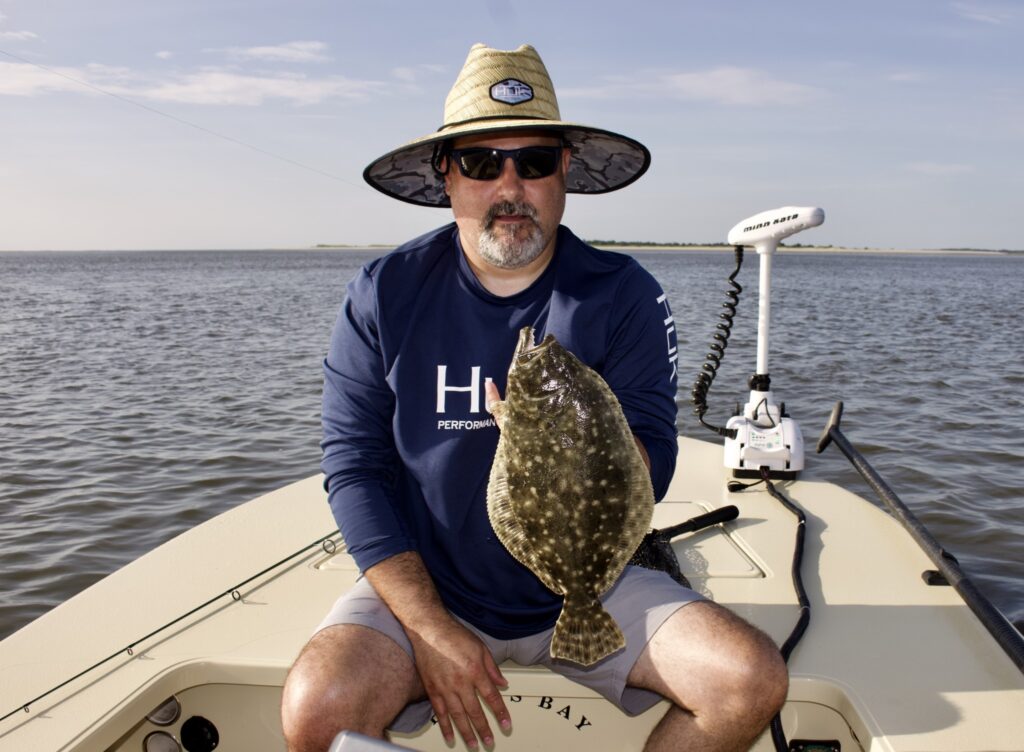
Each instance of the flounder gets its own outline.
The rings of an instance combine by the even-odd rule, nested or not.
[[[551,334],[535,347],[532,328],[522,328],[509,371],[505,398],[491,408],[502,429],[489,480],[487,500],[490,523],[505,548],[555,593],[564,595],[563,607],[555,627],[550,649],[551,657],[589,666],[625,646],[625,637],[599,599],[616,581],[650,525],[654,501],[649,473],[616,397],[602,377],[561,346]]]

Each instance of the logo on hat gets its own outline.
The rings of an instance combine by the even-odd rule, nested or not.
[[[492,99],[511,105],[514,105],[529,101],[533,99],[533,90],[531,86],[519,80],[510,78],[499,82],[493,85],[490,89],[490,95]]]

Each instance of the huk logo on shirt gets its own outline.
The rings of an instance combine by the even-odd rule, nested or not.
[[[667,295],[663,294],[656,299],[658,304],[663,307],[664,313],[663,324],[665,328],[668,359],[671,371],[669,378],[671,382],[677,379],[678,356],[678,352],[676,340],[676,330],[673,316],[668,303]]]
[[[485,395],[485,385],[493,380],[490,376],[481,380],[481,366],[474,366],[469,369],[469,383],[465,385],[457,379],[456,373],[449,376],[447,365],[437,365],[436,413],[443,415],[450,411],[464,415],[467,404],[471,415],[480,415],[479,419],[465,420],[439,419],[437,425],[438,430],[473,430],[496,426],[495,421],[483,410]]]

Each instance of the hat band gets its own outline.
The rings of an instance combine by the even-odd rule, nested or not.
[[[538,116],[524,116],[496,115],[469,119],[445,124],[437,130],[438,134],[448,129],[479,122],[483,122],[505,120],[535,120],[541,122],[555,123],[560,122]]]

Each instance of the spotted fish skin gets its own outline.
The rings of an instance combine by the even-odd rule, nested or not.
[[[523,328],[509,371],[505,399],[491,408],[502,429],[490,476],[487,497],[489,521],[505,548],[555,593],[565,596],[562,611],[556,624],[550,650],[551,657],[589,666],[625,646],[622,632],[598,599],[615,583],[650,525],[654,501],[650,477],[616,397],[601,376],[577,359],[550,335],[534,348],[532,328]]]

